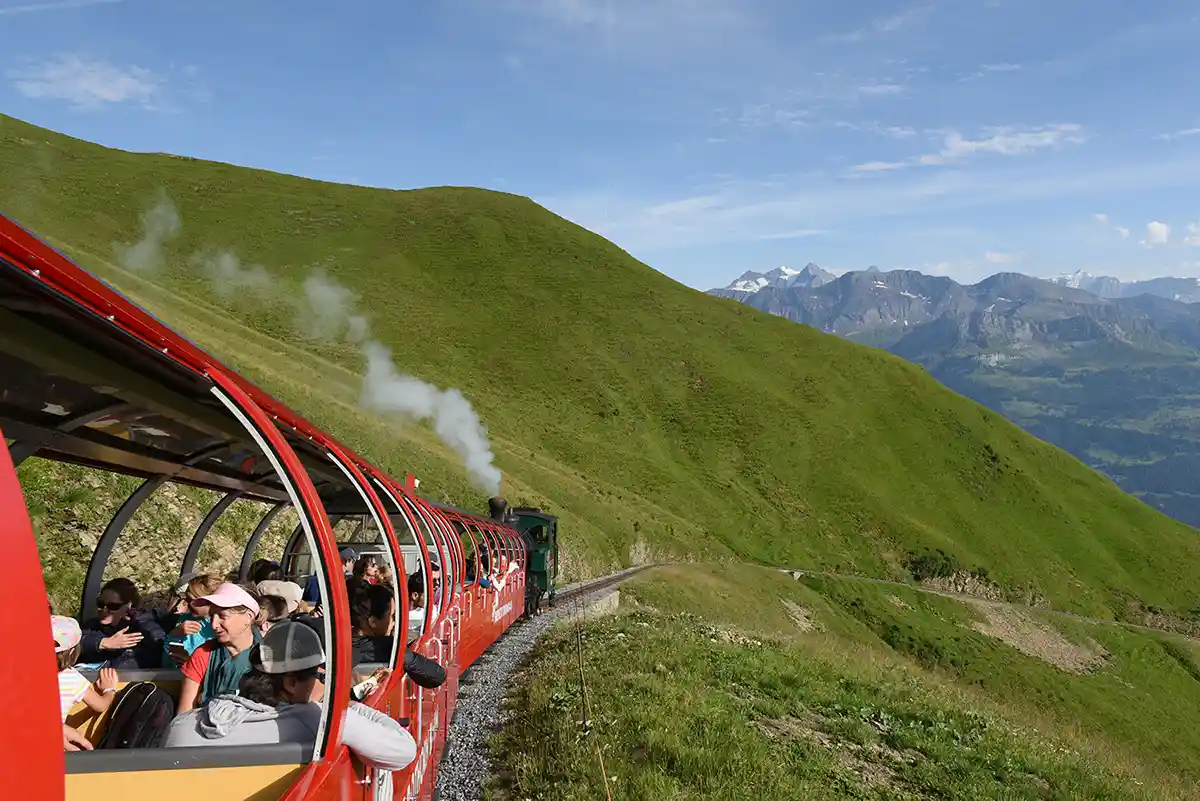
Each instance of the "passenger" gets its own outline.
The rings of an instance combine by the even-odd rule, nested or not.
[[[294,582],[283,580],[263,580],[256,585],[257,591],[263,595],[274,595],[282,598],[287,602],[288,617],[299,611],[302,600],[302,589]]]
[[[288,603],[284,598],[274,595],[261,595],[259,599],[261,611],[257,625],[259,633],[264,634],[272,628],[274,624],[288,619]]]
[[[494,588],[492,583],[486,574],[481,576],[477,575],[477,557],[473,553],[468,559],[466,574],[466,582],[469,584],[476,583],[482,588],[486,590],[490,590]]]
[[[343,572],[348,579],[353,575],[354,564],[360,559],[357,551],[347,546],[339,552],[342,562]],[[309,579],[304,591],[302,600],[318,604],[321,602],[318,576],[315,572]]]
[[[355,564],[352,573],[355,578],[369,584],[378,584],[379,567],[378,563],[374,555],[365,555],[358,559]]]
[[[442,599],[441,567],[439,562],[435,560],[431,560],[430,566],[431,578],[431,584],[433,588],[433,598],[432,603],[434,607],[434,617],[436,618]]]
[[[409,576],[407,586],[409,594],[409,612],[407,624],[407,642],[411,643],[420,637],[423,631],[425,620],[425,587],[423,577],[419,570]]]
[[[140,596],[134,583],[126,578],[116,578],[104,584],[96,600],[98,615],[85,621],[82,627],[82,641],[79,662],[89,664],[108,662],[109,666],[118,669],[155,669],[161,665],[165,633],[153,614],[139,608]]]
[[[381,663],[390,664],[394,640],[394,628],[396,616],[395,600],[391,588],[379,585],[365,585],[352,602],[352,619],[357,633],[351,643],[351,664],[356,665],[367,663]],[[446,679],[445,669],[436,662],[406,648],[403,663],[404,672],[418,685],[428,688],[439,687]]]
[[[279,563],[272,560],[263,559],[259,559],[252,564],[247,575],[250,582],[256,585],[265,581],[279,581],[285,579]]]
[[[207,574],[194,574],[177,584],[175,590],[178,600],[175,605],[173,619],[164,643],[163,668],[180,667],[201,646],[215,637],[209,616],[209,605],[200,599],[206,595],[216,591],[222,583],[221,577]]]
[[[393,587],[395,586],[394,582],[395,580],[391,568],[388,564],[384,563],[385,564],[380,564],[378,568],[377,583]]]
[[[252,669],[239,682],[240,697],[228,694],[215,698],[203,708],[176,717],[169,726],[163,743],[167,747],[250,745],[284,743],[314,744],[324,711],[320,703],[324,690],[317,673],[326,660],[319,638],[311,628],[291,621],[275,625],[251,651]],[[393,771],[401,771],[416,759],[416,744],[411,734],[396,721],[362,704],[351,702],[343,719],[342,742],[367,766]]]
[[[390,663],[393,644],[392,633],[395,621],[395,606],[392,588],[381,585],[362,585],[351,600],[351,620],[355,630],[351,645],[351,663],[355,665],[366,663]]]
[[[209,605],[215,638],[197,649],[182,667],[183,679],[178,702],[177,714],[183,714],[209,699],[225,694],[236,693],[239,679],[250,670],[249,651],[259,640],[260,636],[256,623],[261,610],[258,601],[243,588],[235,584],[224,583],[214,592],[201,598]]]
[[[118,683],[117,671],[107,667],[100,669],[98,680],[93,684],[75,669],[81,649],[82,632],[78,622],[73,618],[52,615],[51,622],[57,660],[61,718],[64,723],[72,707],[81,699],[97,716],[105,713],[111,705]]]

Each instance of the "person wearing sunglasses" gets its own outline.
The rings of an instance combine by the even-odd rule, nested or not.
[[[105,583],[95,601],[96,616],[83,622],[79,663],[84,664],[108,663],[113,669],[155,669],[161,665],[165,633],[153,614],[139,608],[140,596],[135,584],[127,578],[117,578]]]

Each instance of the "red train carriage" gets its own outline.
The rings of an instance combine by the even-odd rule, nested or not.
[[[515,531],[486,518],[439,507],[415,495],[415,482],[397,482],[6,218],[0,216],[0,427],[8,447],[0,455],[0,664],[0,730],[6,732],[5,785],[21,799],[103,798],[360,799],[430,799],[456,697],[458,676],[524,612],[525,571],[514,570],[500,589],[485,590],[467,579],[467,557],[524,565],[527,550]],[[290,508],[298,519],[280,561],[288,577],[302,583],[315,574],[325,606],[326,682],[321,726],[315,743],[62,752],[59,735],[56,673],[41,562],[18,479],[21,464],[34,457],[62,461],[141,479],[100,533],[85,576],[79,615],[91,609],[119,539],[138,536],[126,526],[144,503],[171,482],[211,490],[219,497],[197,527],[180,563],[180,575],[192,570],[214,525],[235,502],[261,504],[262,512],[234,569],[244,579],[267,528]],[[393,570],[398,618],[390,678],[364,701],[407,725],[418,745],[418,760],[397,775],[363,767],[341,742],[341,724],[354,678],[377,666],[351,664],[351,622],[338,549],[346,545],[376,556]],[[402,675],[400,643],[410,611],[403,578],[419,570],[428,579],[433,561],[443,573],[439,597],[431,586],[415,650],[444,665],[449,679],[435,691],[419,688]],[[181,683],[179,670],[120,671],[120,682],[149,681],[175,695]],[[97,743],[108,721],[77,705],[67,721]]]

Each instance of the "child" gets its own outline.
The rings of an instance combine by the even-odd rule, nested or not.
[[[168,632],[164,644],[163,668],[180,667],[198,647],[214,638],[214,633],[208,614],[208,605],[198,599],[215,591],[223,583],[219,576],[201,574],[193,577],[175,588],[179,598],[173,611],[176,613],[175,624],[172,630]]]
[[[52,634],[55,641],[56,654],[59,671],[58,678],[59,684],[61,717],[64,723],[72,707],[82,699],[91,710],[99,715],[107,711],[111,704],[117,688],[118,678],[115,670],[105,667],[100,670],[98,680],[94,685],[74,668],[80,655],[82,634],[79,623],[73,618],[52,615]]]

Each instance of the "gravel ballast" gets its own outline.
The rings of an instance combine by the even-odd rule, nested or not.
[[[461,683],[454,718],[449,728],[447,746],[439,767],[434,798],[440,801],[481,801],[482,788],[490,776],[489,739],[502,726],[505,714],[502,706],[509,687],[509,681],[542,634],[556,622],[578,614],[592,603],[615,589],[612,585],[578,597],[560,600],[556,608],[531,619],[516,624],[476,662],[464,678],[471,683]]]

